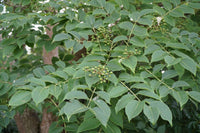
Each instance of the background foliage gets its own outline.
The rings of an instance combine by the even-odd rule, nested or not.
[[[50,0],[50,2],[42,2],[38,0],[12,0],[10,1],[2,1],[2,5],[0,5],[1,14],[0,19],[1,34],[3,39],[0,43],[0,93],[1,101],[0,112],[1,118],[0,129],[6,128],[16,112],[23,112],[24,108],[30,108],[42,115],[42,108],[46,107],[58,117],[58,120],[53,123],[50,128],[50,132],[88,132],[92,133],[101,132],[109,133],[148,132],[156,132],[160,133],[171,132],[200,132],[200,109],[199,105],[200,101],[200,40],[199,36],[200,30],[200,0],[107,0],[75,0],[71,1],[67,0]],[[53,65],[44,65],[42,59],[42,46],[48,51],[50,51],[59,46],[59,58],[53,58]],[[86,53],[77,61],[73,60],[74,54],[84,47],[86,48]],[[45,30],[48,24],[54,26],[52,40],[47,36]],[[31,47],[31,54],[28,55],[24,45]],[[6,12],[2,13],[4,7]],[[38,24],[38,28],[34,27]]]

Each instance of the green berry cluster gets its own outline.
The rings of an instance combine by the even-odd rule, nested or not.
[[[128,51],[126,48],[125,51],[122,53],[125,55],[141,55],[142,54],[142,50],[137,48],[135,48],[134,51]]]
[[[107,45],[110,45],[112,43],[111,39],[112,35],[111,37],[112,33],[112,32],[104,27],[100,27],[96,30],[96,34],[92,36],[92,41],[95,42],[102,42]]]
[[[87,66],[84,68],[83,69],[84,71],[89,72],[90,72],[88,76],[92,77],[93,76],[98,76],[98,77],[100,81],[100,83],[104,83],[109,79],[107,78],[111,77],[112,71],[111,71],[106,67],[103,65],[99,65],[97,66],[91,67]]]

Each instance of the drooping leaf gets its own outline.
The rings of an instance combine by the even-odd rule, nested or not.
[[[96,76],[90,74],[92,73],[88,72],[85,72],[85,76],[86,82],[90,89],[91,87],[91,86],[101,80]]]
[[[121,65],[117,59],[112,59],[114,60],[110,60],[107,65],[107,67],[110,69],[108,70],[117,71],[125,70],[122,65]]]
[[[131,30],[133,28],[133,24],[131,22],[125,21],[119,24],[120,29],[121,28],[127,30]]]
[[[159,112],[157,108],[145,105],[144,104],[144,108],[143,111],[145,115],[152,124],[153,124],[154,126],[157,121],[159,117]]]
[[[95,103],[98,107],[95,107],[91,110],[93,110],[96,117],[101,123],[103,125],[106,127],[107,125],[107,123],[110,117],[111,113],[110,107],[102,100],[96,100],[94,101]]]
[[[9,102],[9,105],[12,106],[19,106],[28,102],[31,100],[31,92],[29,91],[19,91],[15,93],[11,98]]]
[[[53,76],[45,75],[47,76],[42,76],[42,78],[41,78],[44,82],[55,83],[56,84],[58,82],[56,78],[52,77]]]
[[[200,103],[200,92],[195,91],[191,91],[189,92],[188,92],[190,97],[196,101]]]
[[[110,104],[110,96],[107,92],[103,91],[97,91],[96,94],[103,99],[108,103]]]
[[[60,94],[61,94],[62,90],[63,89],[59,86],[53,85],[51,85],[48,87],[49,93],[50,94],[56,97],[56,99],[58,99]]]
[[[71,100],[73,101],[67,102],[66,103],[62,109],[61,107],[60,115],[64,114],[63,113],[67,115],[68,121],[70,119],[72,115],[83,112],[87,110],[86,106],[81,103],[80,102],[76,100]]]
[[[177,81],[173,83],[172,88],[173,88],[183,87],[190,86],[187,82],[183,81]]]
[[[167,53],[162,50],[155,50],[157,51],[153,52],[151,60],[151,62],[156,62],[162,60],[165,56],[166,54]]]
[[[148,36],[149,35],[147,31],[147,28],[140,26],[136,25],[134,28],[133,33],[134,35],[139,36]]]
[[[36,77],[41,78],[44,74],[45,76],[45,71],[41,68],[37,68],[33,70],[33,73]]]
[[[127,37],[123,35],[119,35],[121,36],[118,36],[114,38],[112,43],[118,42],[121,41],[127,40]]]
[[[132,100],[126,105],[125,110],[126,114],[128,117],[128,119],[129,121],[140,114],[142,111],[144,106],[144,102],[142,101]]]
[[[157,108],[159,111],[160,115],[163,120],[167,120],[170,124],[172,127],[172,113],[168,106],[164,103],[160,101],[154,101],[150,103],[150,106],[153,107]]]
[[[41,87],[37,87],[32,91],[31,95],[32,94],[33,101],[37,104],[35,105],[37,105],[42,102],[47,98],[49,94],[49,90],[47,88]]]
[[[74,90],[74,91],[69,92],[65,95],[64,99],[70,99],[68,100],[79,99],[89,99],[87,95],[86,96],[85,92],[81,91]]]
[[[181,60],[180,65],[185,68],[185,69],[189,71],[195,75],[196,75],[197,68],[196,63],[192,60],[189,59],[189,58],[185,58]]]
[[[100,122],[96,119],[95,118],[91,118],[89,119],[88,119],[82,122],[78,128],[78,132],[82,132],[94,129],[100,126]]]
[[[183,105],[187,103],[188,99],[188,96],[186,92],[184,91],[173,91],[173,93],[172,93],[174,98],[180,103],[181,108],[183,108]]]
[[[122,86],[117,86],[115,87],[114,87],[110,90],[109,95],[111,98],[114,98],[122,95],[128,91],[128,89],[126,87]]]
[[[125,94],[127,95],[122,96],[118,101],[115,107],[115,110],[117,114],[121,109],[125,108],[128,103],[132,100],[134,100],[135,97],[134,96],[130,94]]]
[[[104,132],[107,133],[121,133],[121,132],[120,128],[116,125],[110,122],[109,122],[107,126],[108,127],[102,127]]]
[[[64,33],[59,33],[58,35],[57,33],[53,39],[53,42],[67,40],[71,38],[72,37],[68,34]]]
[[[129,68],[130,68],[130,70],[134,73],[135,73],[135,69],[137,65],[137,58],[135,56],[131,56],[127,59],[123,59],[122,62],[122,64]]]
[[[143,90],[145,91],[140,91],[136,94],[138,94],[149,97],[159,100],[160,100],[160,97],[156,94],[155,93],[150,91],[147,91]]]

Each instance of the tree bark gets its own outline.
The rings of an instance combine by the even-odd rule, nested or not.
[[[43,115],[42,120],[40,126],[40,132],[43,133],[48,133],[49,128],[52,122],[56,120],[56,116],[51,113],[49,113],[47,112],[48,108],[44,108],[43,111]],[[44,64],[52,64],[52,58],[54,57],[58,57],[58,47],[57,47],[53,50],[49,52],[48,53],[45,49],[45,47],[43,47],[43,58]],[[46,34],[50,37],[48,38],[52,38],[53,32],[52,33],[53,26],[49,25],[48,26],[49,29],[46,30]]]
[[[15,119],[18,130],[21,133],[39,133],[39,126],[40,122],[37,114],[34,110],[29,110],[31,109],[26,108],[23,113],[24,114],[21,114],[17,113],[14,118]]]

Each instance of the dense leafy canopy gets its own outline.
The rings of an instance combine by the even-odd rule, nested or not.
[[[198,123],[199,116],[195,110],[199,111],[200,95],[200,39],[199,35],[200,31],[200,0],[126,0],[59,0],[47,2],[43,2],[38,0],[13,0],[3,2],[0,6],[1,15],[0,18],[0,33],[3,39],[0,43],[0,85],[1,111],[8,110],[8,106],[13,111],[3,115],[7,116],[0,125],[5,128],[9,122],[9,117],[13,116],[14,111],[18,111],[22,108],[29,107],[41,113],[43,107],[48,105],[60,119],[52,125],[51,131],[62,132],[64,123],[64,130],[71,132],[97,132],[114,133],[140,131],[146,132],[150,131],[162,133],[167,128],[173,132],[178,132],[181,130],[178,125],[179,119],[183,114],[190,122],[183,127],[189,130],[200,130]],[[52,51],[55,47],[59,47],[59,58],[53,58],[53,65],[44,65],[42,61],[42,49],[44,46],[47,51]],[[86,48],[86,55],[77,61],[72,60],[75,53],[84,47]],[[46,34],[47,25],[54,25],[52,40]],[[32,54],[27,54],[26,46],[31,47]],[[4,7],[7,11],[2,13]],[[195,112],[193,115],[189,112]]]

